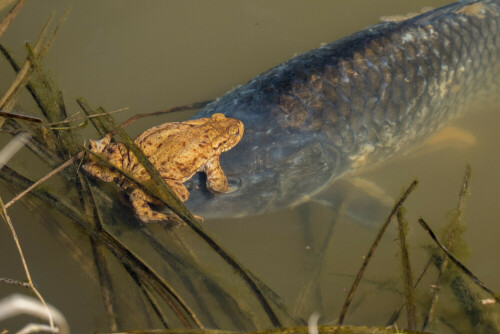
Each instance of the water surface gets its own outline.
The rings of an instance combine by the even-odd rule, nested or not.
[[[415,12],[426,6],[436,7],[450,2],[443,0],[398,1],[394,0],[360,1],[210,1],[54,1],[29,1],[1,41],[19,58],[25,57],[23,42],[27,40],[34,42],[43,23],[53,9],[60,15],[69,6],[71,11],[45,61],[45,66],[62,89],[70,112],[76,112],[75,97],[82,96],[95,105],[101,105],[110,110],[127,107],[127,111],[116,115],[117,120],[124,120],[136,113],[155,111],[192,102],[213,99],[267,69],[297,54],[347,35],[378,22],[381,16]],[[498,104],[492,103],[470,111],[452,124],[473,133],[476,145],[462,149],[446,148],[393,161],[360,176],[374,182],[389,195],[395,197],[416,177],[421,182],[406,204],[411,228],[409,241],[416,266],[423,264],[425,253],[421,248],[430,242],[415,223],[421,215],[437,230],[446,223],[448,211],[455,206],[466,162],[472,165],[472,191],[467,201],[466,219],[468,228],[463,237],[470,249],[465,262],[492,290],[500,291],[500,273],[497,264],[500,207],[498,198],[500,161],[498,122]],[[204,226],[244,264],[282,297],[289,308],[294,311],[300,290],[311,276],[315,255],[333,215],[330,210],[314,203],[304,207],[286,210],[263,216],[234,219],[207,220]],[[75,333],[107,330],[98,287],[19,203],[9,211],[16,225],[37,285],[48,301],[62,309]],[[301,309],[300,315],[306,318],[313,311],[318,311],[327,319],[333,319],[338,315],[347,290],[373,238],[373,231],[354,223],[349,217],[341,216],[336,225],[333,239],[326,253],[318,287]],[[396,241],[388,237],[383,243],[367,273],[367,282],[360,292],[364,299],[355,300],[356,311],[346,321],[351,324],[383,325],[393,309],[399,305],[401,298],[380,287],[381,283],[401,284]],[[6,228],[2,225],[0,248],[0,276],[23,279],[22,271]],[[192,112],[142,120],[128,130],[132,137],[158,123],[189,118]],[[0,90],[4,92],[14,77],[3,58],[0,62]],[[29,171],[32,162],[21,154],[17,161],[22,171]],[[126,240],[140,249],[141,245],[134,237],[133,230],[125,230]],[[16,289],[0,285],[0,296],[6,296]],[[97,134],[89,129],[82,132],[86,138],[94,138]],[[1,197],[10,197],[4,188]],[[159,231],[159,227],[150,227],[153,232]],[[445,332],[447,327],[436,327]]]

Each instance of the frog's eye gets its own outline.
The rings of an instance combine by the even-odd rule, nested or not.
[[[229,127],[228,131],[230,135],[237,135],[239,132],[239,127],[237,125],[233,125]]]
[[[220,113],[216,113],[212,115],[211,118],[214,121],[221,121],[225,119],[226,118],[225,115],[224,115]]]

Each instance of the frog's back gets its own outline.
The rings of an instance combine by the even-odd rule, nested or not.
[[[202,215],[240,215],[271,211],[297,202],[314,193],[342,174],[380,162],[399,152],[407,150],[440,128],[448,120],[459,113],[478,91],[488,89],[494,94],[498,93],[500,46],[500,0],[458,1],[401,22],[385,22],[368,28],[350,36],[296,57],[258,76],[245,85],[235,89],[205,108],[195,117],[206,117],[214,113],[221,113],[242,120],[246,130],[241,142],[221,159],[223,168],[228,176],[234,178],[236,192],[215,198],[198,190],[189,206]]]

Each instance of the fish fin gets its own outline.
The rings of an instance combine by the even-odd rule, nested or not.
[[[399,15],[383,16],[379,18],[383,22],[398,22],[410,19],[433,9],[433,7],[423,7],[419,12],[415,12],[409,13],[405,15]]]
[[[343,178],[336,181],[330,186],[315,195],[310,200],[325,205],[345,215],[361,225],[369,229],[375,229],[382,223],[389,213],[394,204],[394,199],[376,184],[368,180],[358,177],[352,177],[350,178]]]
[[[463,150],[471,147],[476,144],[477,140],[475,136],[470,132],[464,129],[452,126],[447,126],[442,129],[434,135],[425,141],[421,148],[417,149],[420,153],[426,153],[435,151],[439,150],[443,148],[450,148]]]

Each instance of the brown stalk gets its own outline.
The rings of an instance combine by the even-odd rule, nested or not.
[[[402,264],[404,279],[404,287],[406,307],[407,311],[407,315],[408,329],[413,330],[416,328],[416,311],[415,306],[413,280],[412,273],[406,240],[406,232],[407,225],[403,217],[402,209],[400,208],[397,212],[397,218],[398,222]]]

